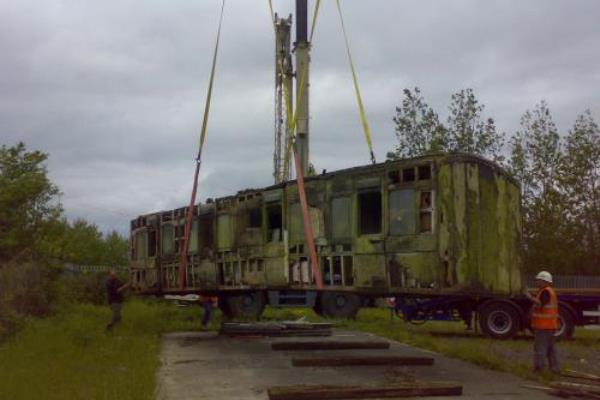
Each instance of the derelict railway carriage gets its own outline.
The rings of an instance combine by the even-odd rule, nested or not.
[[[427,297],[452,294],[510,295],[522,292],[519,247],[521,235],[520,194],[518,185],[496,164],[476,156],[461,154],[439,154],[348,169],[306,178],[306,189],[310,217],[325,288],[316,292],[304,238],[302,220],[296,183],[291,181],[261,189],[249,189],[195,207],[189,250],[187,287],[179,288],[178,271],[187,207],[140,216],[131,222],[132,281],[139,292],[146,294],[177,293],[211,293],[220,295],[223,311],[230,316],[259,315],[265,304],[305,303],[326,316],[354,316],[363,299],[396,294],[408,297]]]

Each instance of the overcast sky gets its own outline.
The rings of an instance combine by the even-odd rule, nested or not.
[[[0,144],[11,145],[19,141],[50,154],[48,166],[52,180],[62,189],[62,201],[69,219],[84,217],[104,230],[116,229],[127,234],[129,220],[142,213],[182,206],[188,202],[220,5],[220,0],[102,0],[0,0]],[[486,107],[485,114],[495,118],[499,129],[511,135],[524,111],[545,98],[561,131],[566,133],[577,115],[588,108],[600,120],[600,0],[518,0],[510,1],[342,0],[342,7],[379,161],[396,144],[392,119],[404,87],[420,87],[428,103],[445,119],[451,93],[470,86]],[[266,0],[227,0],[212,106],[198,199],[231,194],[242,188],[272,184],[273,110],[273,32]],[[311,159],[318,169],[333,170],[370,162],[359,121],[343,39],[333,0],[323,0],[313,44],[311,71]],[[293,12],[294,0],[274,0],[274,7],[282,16]]]

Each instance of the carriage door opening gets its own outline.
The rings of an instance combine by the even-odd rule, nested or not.
[[[359,216],[358,220],[359,228],[359,234],[363,235],[366,234],[376,234],[381,233],[382,227],[382,219],[381,192],[379,191],[372,191],[360,193],[358,194],[358,198],[359,208],[358,206]]]

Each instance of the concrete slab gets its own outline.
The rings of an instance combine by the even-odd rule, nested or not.
[[[459,399],[518,399],[539,400],[555,398],[542,392],[523,388],[522,385],[529,382],[509,374],[490,371],[459,360],[452,359],[429,351],[416,348],[363,332],[335,331],[329,340],[383,340],[391,342],[390,349],[366,350],[344,350],[272,351],[271,346],[272,342],[311,340],[315,338],[281,338],[247,337],[235,338],[219,336],[215,333],[195,332],[184,332],[165,335],[163,339],[162,362],[158,377],[159,385],[157,399],[164,400],[219,399],[267,399],[267,389],[272,386],[307,384],[347,385],[389,383],[413,380],[457,381],[463,385],[463,396]],[[412,357],[431,356],[436,360],[433,366],[390,367],[386,366],[310,367],[297,368],[292,366],[291,358],[300,355],[387,355]]]

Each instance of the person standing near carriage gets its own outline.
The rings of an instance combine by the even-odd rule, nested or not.
[[[553,279],[551,274],[546,271],[540,271],[536,277],[536,283],[538,290],[534,297],[528,292],[526,292],[527,297],[533,302],[533,307],[531,319],[531,326],[534,333],[534,361],[533,372],[541,372],[544,368],[547,359],[550,370],[555,373],[560,373],[560,368],[556,352],[555,343],[555,335],[559,327],[559,319],[558,298],[552,286]]]

